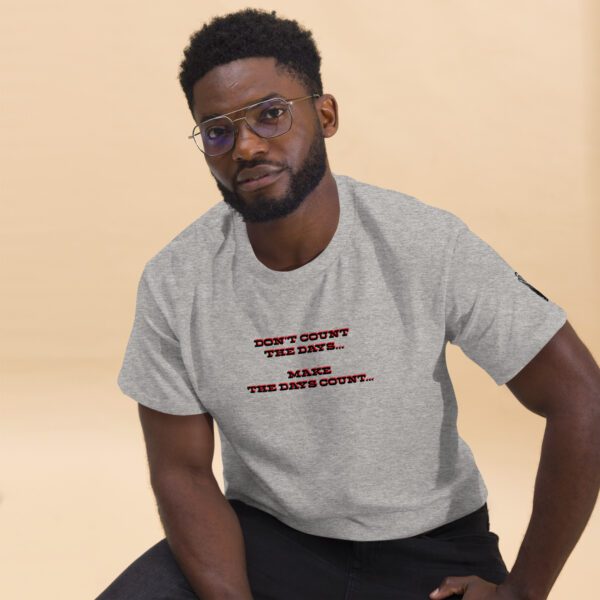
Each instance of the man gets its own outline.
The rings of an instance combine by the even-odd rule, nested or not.
[[[181,66],[180,80],[196,125],[192,134],[224,199],[187,227],[147,263],[139,283],[135,321],[118,381],[123,392],[138,401],[152,483],[166,537],[131,564],[98,598],[281,600],[463,598],[467,600],[545,599],[592,512],[599,486],[600,369],[565,317],[565,311],[532,286],[456,216],[404,194],[331,173],[323,141],[338,131],[338,103],[322,90],[319,55],[310,33],[291,21],[263,11],[248,9],[214,19],[193,35]],[[486,488],[469,449],[456,430],[456,401],[445,361],[445,343],[457,344],[500,385],[506,384],[521,403],[547,421],[531,521],[510,574],[498,550],[498,536],[489,529]],[[225,488],[223,495],[212,472],[214,418],[221,433]]]

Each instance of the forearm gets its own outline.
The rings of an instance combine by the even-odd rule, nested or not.
[[[160,516],[170,548],[196,595],[203,600],[253,600],[247,576],[244,540],[238,518],[213,477],[195,475],[189,471],[172,473],[153,483]]]
[[[521,597],[528,600],[545,600],[567,559],[580,537],[594,508],[600,485],[600,428],[598,416],[591,413],[587,415],[547,418],[540,461],[535,483],[532,516],[513,567],[503,584],[510,587]]]

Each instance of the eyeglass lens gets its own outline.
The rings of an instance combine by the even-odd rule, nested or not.
[[[279,99],[268,99],[247,110],[245,115],[247,123],[256,134],[265,138],[274,137],[287,132],[291,126],[292,117],[287,103]],[[217,155],[226,152],[233,147],[235,137],[234,124],[226,116],[212,119],[200,125],[200,132],[196,131],[194,138],[197,144],[201,141],[204,151],[210,155]]]

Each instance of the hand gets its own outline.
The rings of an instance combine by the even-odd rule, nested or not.
[[[438,600],[446,598],[455,594],[463,594],[463,600],[521,600],[514,590],[505,586],[491,583],[475,575],[457,577],[451,576],[445,578],[437,589],[430,593],[429,598],[433,600]]]

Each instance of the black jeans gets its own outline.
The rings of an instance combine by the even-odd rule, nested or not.
[[[229,499],[238,516],[245,540],[247,571],[254,600],[429,600],[429,594],[447,576],[475,575],[499,585],[509,573],[499,551],[497,534],[490,531],[487,503],[474,512],[437,528],[413,537],[380,541],[351,541],[311,535],[292,528],[265,512],[236,499]],[[162,539],[143,554],[121,573],[95,600],[198,600],[171,552],[166,539]],[[455,594],[452,599],[463,598]]]

